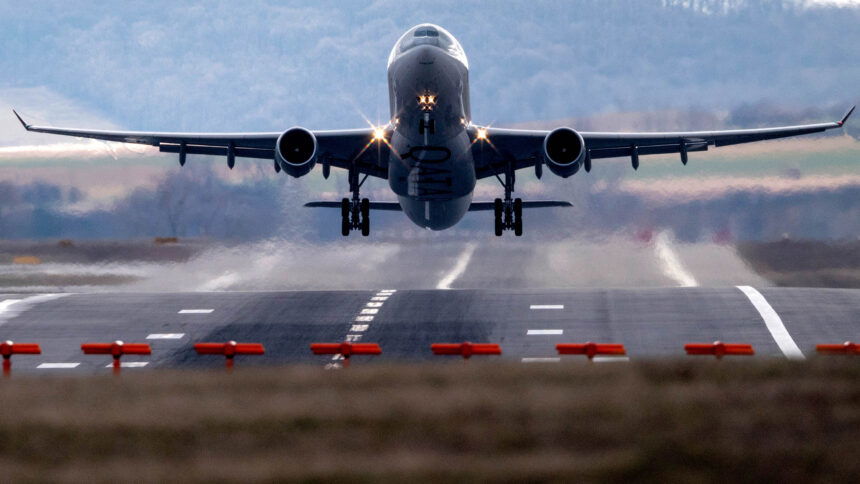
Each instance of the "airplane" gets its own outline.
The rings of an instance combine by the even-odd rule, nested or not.
[[[391,49],[387,65],[390,119],[386,125],[346,130],[311,130],[296,126],[281,132],[249,133],[190,133],[111,131],[35,126],[26,123],[17,112],[12,111],[27,131],[157,146],[161,152],[177,153],[183,167],[189,154],[226,156],[228,167],[233,168],[237,157],[271,160],[275,170],[297,178],[306,175],[319,164],[326,180],[332,167],[347,170],[351,196],[338,201],[309,202],[307,207],[341,208],[341,234],[347,237],[353,229],[368,237],[371,210],[402,211],[418,226],[434,230],[448,229],[458,223],[468,211],[493,211],[495,236],[512,229],[516,236],[523,235],[523,209],[572,206],[564,201],[526,201],[513,197],[517,170],[532,169],[539,180],[545,166],[555,175],[566,179],[583,169],[590,173],[593,160],[629,156],[633,168],[638,170],[640,155],[678,153],[685,166],[690,152],[706,151],[710,148],[821,132],[842,127],[854,110],[853,106],[839,122],[769,128],[714,131],[623,133],[578,131],[569,127],[541,130],[504,129],[474,124],[470,113],[469,63],[461,45],[445,28],[425,22],[406,31]],[[367,177],[386,179],[399,202],[373,202],[360,196],[360,190]],[[494,176],[503,188],[503,197],[490,202],[473,202],[473,194],[477,180]]]

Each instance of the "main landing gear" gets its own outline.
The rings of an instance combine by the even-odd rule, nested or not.
[[[513,230],[516,236],[521,236],[523,232],[522,217],[522,208],[523,204],[521,198],[512,199],[512,194],[514,190],[515,178],[515,174],[512,163],[508,163],[504,175],[504,182],[497,174],[496,176],[505,188],[505,199],[495,198],[494,206],[495,236],[501,236],[504,230]]]
[[[352,198],[343,198],[341,202],[341,213],[342,217],[341,226],[341,231],[343,236],[348,236],[352,230],[360,230],[363,237],[369,235],[369,221],[370,203],[368,198],[360,198],[359,190],[361,186],[367,178],[367,174],[359,183],[358,176],[358,170],[352,167],[349,171],[349,180],[350,190],[352,194]]]

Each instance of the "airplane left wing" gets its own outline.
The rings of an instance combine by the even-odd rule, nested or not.
[[[228,166],[233,167],[236,157],[264,159],[274,162],[275,156],[274,151],[280,132],[241,133],[194,133],[97,130],[39,126],[26,123],[20,115],[12,111],[27,131],[116,142],[156,146],[163,152],[180,154],[180,163],[184,164],[186,154],[223,156],[227,157]],[[387,179],[388,147],[386,143],[375,142],[373,128],[311,131],[318,141],[318,161],[324,168],[326,164],[339,168],[348,169],[353,162],[360,173]]]
[[[682,161],[686,164],[688,152],[708,150],[709,146],[717,147],[817,133],[842,127],[854,110],[853,106],[840,121],[814,124],[771,128],[712,131],[633,133],[579,132],[585,143],[584,163],[586,170],[590,170],[591,160],[616,157],[632,157],[634,168],[638,167],[640,155],[680,153]],[[542,160],[544,140],[550,131],[485,128],[485,143],[474,133],[473,155],[477,162],[478,179],[504,173],[506,163],[514,161],[514,169],[533,167]]]

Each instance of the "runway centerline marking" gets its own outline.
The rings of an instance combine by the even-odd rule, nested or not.
[[[215,311],[213,310],[215,309],[183,309],[179,311],[178,310],[178,314],[209,314]]]
[[[678,257],[676,252],[673,248],[668,233],[664,231],[659,233],[655,239],[654,249],[658,258],[662,264],[662,270],[665,275],[676,282],[680,287],[696,287],[699,285],[697,281],[685,267]]]
[[[805,357],[785,327],[780,317],[760,292],[750,286],[736,286],[740,291],[744,293],[758,312],[764,321],[774,340],[787,358],[800,360],[805,359]]]
[[[454,266],[437,284],[436,289],[451,289],[450,285],[464,273],[476,248],[475,244],[469,243],[459,256]]]
[[[146,339],[180,339],[184,337],[186,333],[154,333],[148,335]]]
[[[47,363],[42,363],[37,366],[38,369],[73,369],[79,366],[80,364],[79,362],[61,363],[51,363],[45,362]]]
[[[561,329],[527,329],[527,335],[563,335],[563,330]]]
[[[557,363],[562,360],[558,357],[525,357],[521,359],[521,363]]]
[[[533,304],[534,305],[530,305],[530,309],[533,310],[554,309],[564,309],[564,305],[551,305],[547,304],[543,305]]]

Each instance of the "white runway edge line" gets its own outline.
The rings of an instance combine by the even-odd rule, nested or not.
[[[468,244],[461,254],[459,256],[454,266],[439,282],[436,287],[436,289],[445,289],[443,290],[451,289],[451,284],[464,273],[476,248],[476,244]]]
[[[564,309],[564,305],[530,305],[530,309],[533,310],[554,309]]]
[[[800,360],[805,359],[805,357],[785,327],[780,317],[760,292],[750,286],[736,286],[740,291],[744,293],[759,313],[764,321],[773,338],[785,356],[790,359],[796,359]]]
[[[527,335],[563,335],[563,330],[561,329],[527,329]]]
[[[31,305],[40,303],[68,296],[72,293],[63,293],[61,294],[42,294],[21,299],[7,299],[0,302],[0,325],[3,325],[8,320],[29,309]]]
[[[215,311],[213,310],[215,309],[183,309],[179,311],[178,310],[178,314],[209,314]]]
[[[673,248],[669,235],[665,231],[660,233],[656,236],[654,247],[658,258],[661,262],[664,275],[674,280],[680,287],[696,287],[699,285],[696,279],[689,273],[680,260]]]

